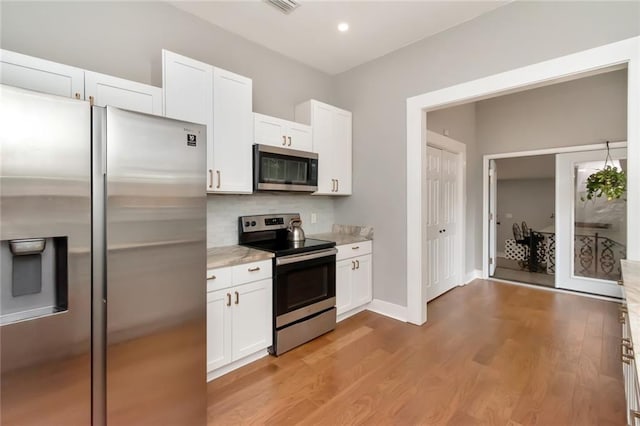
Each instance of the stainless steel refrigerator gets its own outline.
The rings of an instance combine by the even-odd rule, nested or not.
[[[193,425],[206,423],[206,261],[205,126],[112,108],[91,107],[88,102],[52,96],[0,85],[0,424],[108,425]]]

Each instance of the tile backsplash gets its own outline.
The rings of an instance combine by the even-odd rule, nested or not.
[[[258,193],[250,195],[207,195],[207,247],[217,247],[238,244],[238,216],[274,213],[300,213],[303,223],[302,225],[306,234],[330,232],[334,221],[334,200],[326,196],[315,196],[299,194],[279,193]],[[317,220],[316,224],[311,223],[311,213],[316,213]]]

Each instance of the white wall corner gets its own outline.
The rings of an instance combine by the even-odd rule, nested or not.
[[[373,312],[398,320],[403,322],[407,322],[407,307],[395,304],[381,300],[377,299],[373,299],[367,307],[366,309]]]

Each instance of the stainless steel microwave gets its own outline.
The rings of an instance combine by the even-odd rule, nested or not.
[[[254,191],[286,191],[313,192],[317,191],[318,169],[318,154],[314,153],[266,145],[256,144],[253,148],[254,182]]]

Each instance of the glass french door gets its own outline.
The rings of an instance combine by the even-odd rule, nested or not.
[[[586,199],[586,179],[595,172],[604,168],[608,150],[556,154],[556,222],[555,226],[556,276],[555,281],[556,287],[607,296],[621,297],[621,290],[617,283],[620,278],[620,259],[626,258],[627,222],[626,194],[618,199],[608,200],[603,196],[590,200]],[[606,164],[627,171],[626,148],[610,149],[610,158]]]

